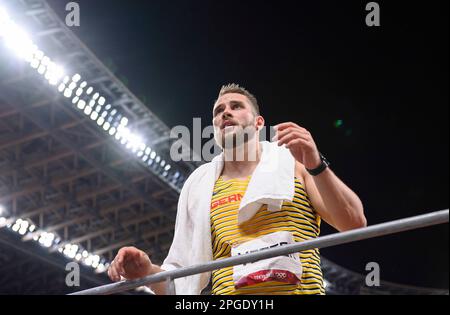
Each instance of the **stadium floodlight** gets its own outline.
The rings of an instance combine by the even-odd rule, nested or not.
[[[18,231],[20,227],[20,225],[16,223],[12,226],[12,230],[15,232],[19,232]]]
[[[95,271],[97,273],[102,273],[106,271],[107,269],[107,267],[102,263],[100,263],[97,267]]]
[[[81,110],[83,110],[85,108],[86,104],[87,103],[83,100],[80,100],[77,105],[77,107]]]
[[[74,258],[75,258],[78,252],[79,246],[75,244],[71,244],[69,243],[64,246],[63,254],[69,258],[73,259]]]
[[[108,131],[110,127],[110,123],[109,122],[105,122],[103,125],[103,129],[106,131]]]
[[[28,232],[29,222],[26,220],[20,220],[18,232],[20,235],[24,235]]]
[[[30,64],[31,67],[35,69],[37,69],[39,67],[40,63],[40,61],[36,59],[33,59]]]
[[[80,73],[79,75],[78,73],[76,74],[72,77],[72,81],[76,83],[80,81],[81,79]]]
[[[39,243],[45,247],[49,248],[50,247],[51,247],[55,238],[55,236],[53,233],[43,232],[40,236],[38,240]]]
[[[102,106],[104,105],[106,101],[104,97],[100,97],[98,101],[98,104]]]
[[[26,32],[15,24],[11,22],[2,24],[2,37],[4,37],[6,46],[12,50],[16,55],[25,60],[30,60],[34,52],[35,46]]]
[[[42,75],[43,74],[46,72],[47,68],[46,66],[41,63],[41,64],[38,68],[38,73]]]
[[[143,143],[142,138],[138,135],[130,132],[123,138],[127,140],[127,148],[132,150],[133,152],[137,150],[141,145]]]
[[[50,62],[50,63],[45,74],[45,78],[48,80],[50,85],[56,85],[62,77],[64,74],[64,69],[56,64],[52,62]]]
[[[109,130],[109,134],[112,136],[116,133],[116,129],[117,128],[113,127]]]
[[[104,118],[103,117],[99,117],[97,120],[97,123],[100,127],[104,122]]]
[[[44,56],[41,61],[41,64],[47,67],[48,65],[49,67],[50,62],[50,58],[46,56]]]
[[[8,22],[10,19],[8,14],[6,10],[6,9],[0,6],[0,24],[2,24]]]
[[[81,87],[76,90],[76,94],[77,96],[81,96],[82,92],[83,94],[83,90]]]
[[[14,52],[48,81],[49,85],[53,86],[65,97],[71,100],[74,105],[92,120],[96,121],[97,125],[127,148],[131,150],[139,159],[151,166],[156,156],[156,162],[158,165],[161,159],[159,155],[148,148],[142,138],[135,134],[128,129],[129,117],[124,117],[120,110],[114,108],[110,103],[106,103],[106,99],[99,91],[95,91],[93,86],[88,86],[87,81],[82,80],[82,75],[78,73],[67,75],[62,67],[58,65],[35,44],[25,30],[15,24],[4,8],[0,6],[0,39],[5,42],[6,46]],[[171,168],[166,166],[165,160],[160,166],[167,172]],[[83,99],[85,95],[91,96],[91,100]]]
[[[68,88],[71,90],[74,90],[76,87],[76,83],[74,82],[72,82],[70,83]]]
[[[96,120],[98,117],[98,113],[95,111],[94,110],[91,114],[90,118],[92,119],[90,120]]]
[[[89,266],[92,266],[93,262],[94,264],[94,259],[92,254],[88,254],[88,256],[84,259],[84,263]]]
[[[66,98],[70,98],[72,95],[72,90],[68,88],[67,88],[64,90],[64,94],[63,94]]]
[[[86,106],[84,110],[84,112],[86,115],[90,115],[92,111],[92,107],[90,106]]]
[[[120,125],[125,126],[123,127],[127,126],[128,122],[128,119],[125,117],[123,117],[120,122]]]

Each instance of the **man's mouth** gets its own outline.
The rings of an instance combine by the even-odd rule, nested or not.
[[[231,121],[225,121],[221,126],[221,130],[223,130],[228,127],[234,126],[237,124]]]

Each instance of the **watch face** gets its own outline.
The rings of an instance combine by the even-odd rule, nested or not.
[[[320,155],[321,159],[327,167],[328,165],[329,167],[330,163],[321,153]]]

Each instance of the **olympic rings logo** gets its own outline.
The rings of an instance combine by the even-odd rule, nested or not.
[[[288,275],[284,272],[276,272],[274,273],[276,278],[279,279],[285,279],[287,276]]]

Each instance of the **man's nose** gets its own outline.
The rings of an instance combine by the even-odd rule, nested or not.
[[[222,120],[229,119],[233,117],[231,111],[227,108],[225,109],[224,110],[222,114]]]

